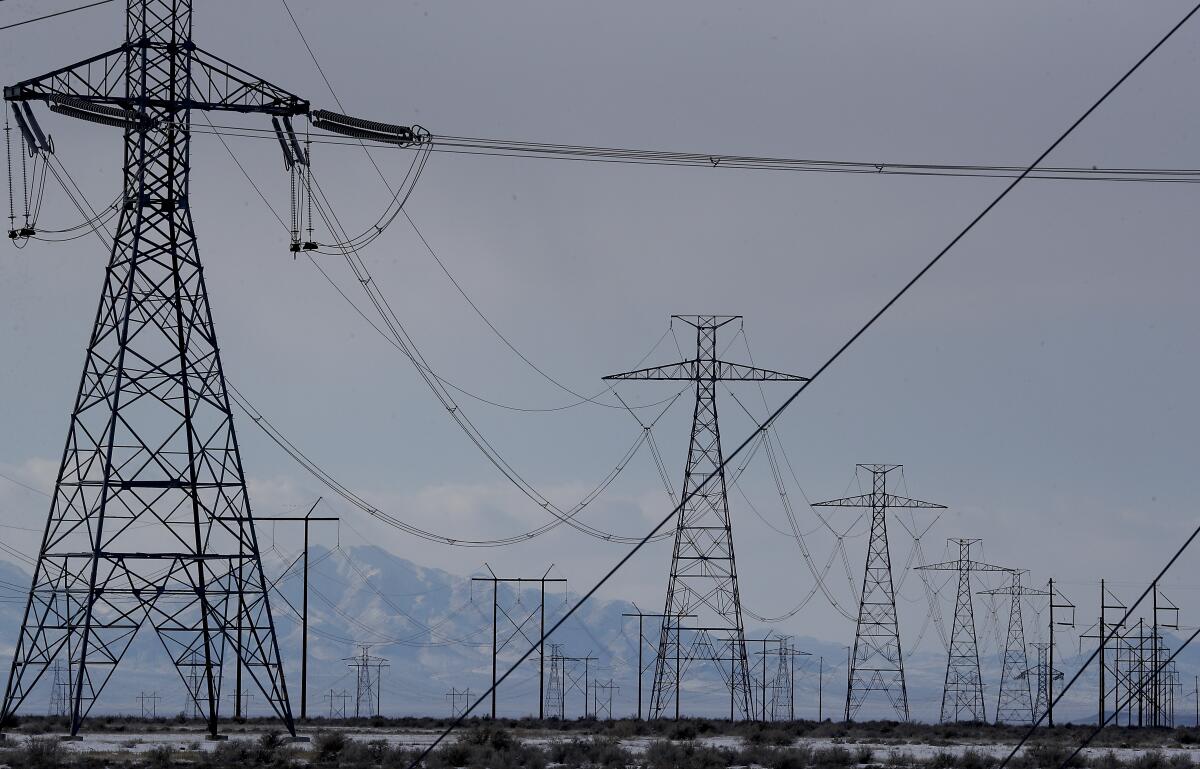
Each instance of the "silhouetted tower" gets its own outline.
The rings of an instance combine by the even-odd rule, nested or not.
[[[119,219],[48,518],[0,715],[0,723],[14,713],[55,658],[66,651],[72,676],[71,733],[76,734],[144,621],[151,623],[183,676],[183,662],[194,652],[202,659],[203,686],[195,699],[212,735],[216,733],[220,699],[219,674],[235,628],[246,640],[236,652],[290,733],[294,730],[225,381],[193,225],[189,181],[191,112],[199,110],[267,114],[284,118],[308,113],[308,103],[193,45],[191,0],[127,0],[123,46],[3,90],[10,102],[47,101],[57,113],[123,129],[125,165]]]
[[[355,718],[381,715],[382,670],[389,665],[387,660],[369,654],[369,645],[362,644],[358,655],[345,660],[356,674]]]
[[[887,697],[898,716],[905,721],[910,717],[903,663],[887,529],[887,509],[892,508],[923,509],[946,509],[942,505],[889,494],[887,490],[887,475],[902,465],[862,464],[856,466],[872,473],[872,491],[867,494],[815,503],[814,506],[867,508],[871,510],[871,525],[846,698],[845,719],[851,721],[872,691],[882,691]]]
[[[955,571],[958,576],[958,585],[940,718],[941,722],[962,721],[986,722],[986,712],[980,666],[970,577],[973,572],[1010,572],[1010,569],[970,560],[970,547],[981,539],[951,539],[959,548],[958,560],[917,567],[926,570]]]
[[[655,669],[650,708],[651,717],[661,717],[672,705],[678,718],[681,677],[696,650],[708,650],[709,658],[724,675],[724,668],[709,635],[734,639],[730,688],[737,709],[746,719],[754,716],[748,662],[717,410],[717,381],[807,381],[802,377],[719,360],[717,356],[718,329],[742,316],[676,316],[672,317],[696,329],[696,356],[691,360],[607,376],[606,380],[654,380],[695,382],[696,399],[683,488],[684,502],[679,511]],[[679,616],[696,614],[695,626],[683,627]],[[687,653],[683,653],[683,631],[693,632]]]
[[[70,674],[63,669],[60,660],[55,660],[53,667],[53,674],[50,704],[48,714],[52,716],[65,717],[69,714],[70,690]]]
[[[565,714],[565,674],[563,662],[562,648],[561,644],[549,644],[550,651],[549,658],[550,662],[549,679],[545,682],[547,708],[545,717],[563,719]]]
[[[999,691],[997,698],[996,723],[1033,723],[1036,717],[1033,696],[1028,676],[1021,676],[1029,667],[1027,655],[1021,598],[1025,596],[1050,596],[1049,591],[1022,586],[1022,576],[1028,570],[1013,570],[1009,586],[979,592],[985,595],[1005,595],[1010,597],[1010,607]]]
[[[1060,680],[1064,677],[1061,671],[1055,670],[1051,673],[1049,658],[1050,643],[1044,642],[1035,642],[1031,644],[1037,652],[1037,662],[1035,667],[1028,668],[1017,675],[1018,679],[1027,680],[1032,676],[1034,680],[1033,711],[1033,718],[1035,722],[1046,712],[1050,700],[1051,680]]]

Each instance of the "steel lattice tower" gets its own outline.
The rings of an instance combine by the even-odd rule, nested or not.
[[[721,381],[807,381],[804,377],[723,361],[717,357],[718,330],[742,316],[676,316],[672,317],[696,330],[696,357],[690,360],[607,376],[605,380],[654,380],[695,382],[696,399],[683,486],[684,501],[679,511],[657,655],[650,707],[651,717],[662,717],[672,701],[678,718],[681,676],[698,649],[708,650],[709,658],[730,681],[731,695],[743,717],[752,718],[754,711],[718,418],[717,383]],[[710,635],[731,639],[732,670],[725,672]],[[683,627],[681,616],[696,614],[695,626]],[[684,653],[683,631],[695,634]]]
[[[1004,595],[1010,597],[1010,607],[999,691],[997,697],[996,723],[1034,723],[1037,714],[1028,676],[1021,675],[1029,668],[1027,656],[1021,599],[1025,596],[1050,596],[1049,591],[1022,586],[1022,576],[1027,570],[1013,570],[1010,584],[1004,587],[979,592],[984,595]]]
[[[943,505],[892,495],[887,492],[887,475],[902,465],[860,464],[858,468],[872,472],[872,491],[868,494],[816,503],[813,506],[870,508],[871,512],[871,525],[845,706],[845,719],[850,722],[873,690],[884,692],[899,717],[907,721],[910,716],[899,631],[887,528],[887,512],[888,508],[945,509]]]
[[[971,576],[972,572],[1010,572],[1010,569],[970,560],[970,547],[981,539],[951,539],[959,548],[958,560],[923,566],[919,569],[957,572],[958,585],[940,718],[941,722],[962,721],[986,722],[986,713],[974,616]]]
[[[15,712],[55,658],[66,653],[72,674],[71,733],[75,736],[143,623],[151,624],[186,683],[187,659],[200,659],[202,683],[192,699],[216,736],[222,667],[229,653],[243,665],[290,732],[294,729],[232,416],[193,226],[190,192],[190,113],[197,109],[290,116],[308,113],[308,103],[200,49],[192,43],[192,0],[127,0],[125,44],[73,65],[4,89],[6,101],[47,101],[54,112],[124,129],[123,201],[97,312],[0,718]]]
[[[1035,723],[1046,711],[1050,698],[1050,681],[1063,679],[1063,672],[1056,670],[1051,671],[1048,659],[1050,644],[1046,642],[1035,642],[1031,644],[1037,652],[1037,662],[1035,667],[1029,668],[1017,675],[1017,678],[1026,680],[1032,675],[1035,679],[1035,691],[1033,703],[1033,716]]]

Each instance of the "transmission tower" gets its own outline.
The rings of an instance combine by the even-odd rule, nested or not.
[[[563,663],[562,646],[558,644],[550,644],[550,668],[549,677],[546,683],[546,698],[547,708],[546,717],[563,719],[565,714],[565,672]]]
[[[999,691],[997,699],[996,723],[1033,723],[1036,717],[1033,698],[1028,676],[1020,677],[1029,667],[1027,656],[1021,598],[1027,596],[1051,596],[1048,591],[1022,585],[1022,576],[1028,570],[1012,570],[1009,586],[979,592],[983,595],[1004,595],[1010,597],[1010,607]]]
[[[359,654],[345,660],[356,675],[355,718],[381,715],[382,671],[389,666],[387,659],[369,655],[369,644],[361,644]]]
[[[193,225],[190,192],[190,118],[193,111],[259,113],[285,118],[308,113],[308,103],[192,44],[192,0],[126,0],[124,45],[3,90],[9,102],[48,102],[54,112],[123,129],[125,162],[119,219],[54,494],[5,693],[0,723],[14,713],[55,658],[66,651],[72,675],[70,735],[76,735],[144,621],[152,625],[179,671],[193,651],[203,659],[203,686],[194,699],[215,738],[220,700],[219,672],[236,630],[248,639],[235,652],[290,733],[295,733],[224,376]]]
[[[683,501],[678,516],[662,626],[658,644],[650,706],[651,717],[662,717],[672,702],[676,719],[680,711],[681,676],[696,650],[716,648],[709,635],[734,639],[733,673],[730,677],[731,694],[744,718],[753,718],[753,703],[739,590],[717,409],[717,381],[807,381],[803,377],[722,361],[717,358],[718,330],[741,316],[676,316],[672,319],[681,321],[696,330],[696,356],[691,360],[612,375],[605,380],[649,380],[694,382],[696,397],[683,489]],[[681,654],[684,630],[694,634],[687,654]],[[696,625],[684,628],[680,617],[696,613]],[[724,675],[724,668],[719,658],[710,659]]]
[[[892,508],[919,509],[946,509],[942,505],[889,494],[887,490],[887,475],[902,465],[862,464],[856,466],[872,474],[872,491],[868,494],[816,503],[813,506],[869,508],[871,512],[871,526],[846,698],[845,719],[850,722],[873,691],[882,691],[887,697],[898,716],[907,721],[910,716],[899,631],[887,528],[887,509]]]
[[[60,660],[55,660],[53,667],[53,675],[50,702],[48,712],[50,716],[65,717],[69,714],[69,673],[64,673]]]
[[[957,572],[958,585],[940,718],[941,722],[960,721],[987,722],[975,624],[971,578],[972,572],[1011,572],[1010,569],[970,560],[970,548],[981,539],[951,539],[959,548],[958,560],[917,567],[918,569]]]
[[[1049,657],[1050,644],[1046,642],[1035,642],[1031,644],[1037,652],[1037,662],[1035,667],[1029,668],[1017,674],[1016,678],[1020,680],[1028,680],[1032,674],[1034,678],[1034,692],[1032,709],[1034,722],[1037,722],[1046,711],[1051,700],[1051,681],[1063,679],[1063,673],[1055,668],[1052,672]]]

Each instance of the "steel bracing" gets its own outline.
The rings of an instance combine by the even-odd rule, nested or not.
[[[7,101],[47,101],[56,112],[124,129],[123,201],[51,506],[16,647],[0,719],[15,713],[53,661],[65,654],[71,674],[71,734],[76,734],[141,627],[151,625],[187,685],[193,660],[199,665],[199,683],[188,691],[211,733],[216,734],[223,666],[238,658],[290,733],[294,727],[202,266],[198,254],[189,193],[191,112],[199,109],[295,116],[308,112],[308,103],[193,46],[191,0],[127,0],[125,43],[115,50],[4,89]]]
[[[1051,644],[1044,642],[1035,642],[1031,644],[1037,652],[1037,662],[1035,667],[1025,669],[1016,676],[1017,679],[1027,681],[1032,676],[1034,680],[1034,695],[1032,709],[1034,722],[1038,721],[1046,711],[1051,700],[1051,680],[1060,680],[1064,677],[1062,672],[1054,668],[1052,672],[1049,661],[1049,652]]]
[[[925,509],[945,509],[944,505],[917,500],[891,494],[887,490],[887,475],[902,465],[861,464],[857,467],[872,473],[872,491],[867,494],[815,503],[814,506],[867,508],[871,510],[871,525],[853,649],[851,659],[844,715],[847,721],[852,720],[873,691],[883,692],[900,719],[908,720],[910,716],[898,622],[887,528],[887,509],[892,508]]]
[[[957,572],[958,585],[940,716],[942,722],[961,721],[986,722],[986,710],[978,650],[970,576],[974,572],[1010,572],[1010,569],[975,561],[970,558],[970,548],[981,539],[951,539],[959,548],[958,560],[922,566],[917,569]]]
[[[996,723],[1034,723],[1037,713],[1029,678],[1025,673],[1029,669],[1021,599],[1026,596],[1051,596],[1048,591],[1022,585],[1023,570],[1012,570],[1009,586],[979,592],[984,595],[1002,595],[1010,597],[1010,606],[1005,647],[999,689],[997,697]]]
[[[734,708],[743,718],[753,718],[755,710],[746,646],[717,410],[717,381],[806,381],[804,377],[722,361],[717,358],[717,330],[741,316],[672,316],[696,330],[696,357],[690,360],[607,376],[606,380],[659,380],[695,382],[696,399],[683,487],[684,501],[678,515],[662,625],[658,645],[649,711],[652,718],[662,717],[670,709],[679,717],[681,682],[688,667],[696,658],[711,661],[723,676],[728,676]],[[713,639],[732,639],[730,670],[725,670]],[[681,617],[696,614],[694,624],[685,627]]]

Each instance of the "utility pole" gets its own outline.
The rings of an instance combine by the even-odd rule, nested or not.
[[[466,690],[458,690],[452,687],[445,695],[450,705],[450,718],[457,718],[465,714],[470,704],[470,699],[471,695],[469,686]]]
[[[222,364],[192,219],[190,121],[193,112],[254,113],[284,119],[309,113],[309,103],[203,50],[192,41],[192,0],[125,0],[125,43],[107,52],[3,89],[5,101],[22,104],[25,132],[44,156],[53,152],[28,104],[48,101],[53,112],[122,129],[124,140],[123,192],[108,266],[53,496],[0,713],[0,723],[7,723],[61,650],[69,650],[72,676],[70,737],[74,737],[148,616],[167,649],[194,650],[203,658],[203,693],[194,697],[212,738],[217,738],[220,649],[238,611],[250,620],[252,647],[237,649],[243,663],[257,671],[256,682],[290,734],[295,732]],[[146,542],[171,542],[168,550],[147,551]]]
[[[673,698],[678,718],[682,668],[682,624],[671,619],[694,613],[699,614],[693,645],[713,649],[712,662],[720,669],[721,661],[709,634],[734,638],[733,670],[730,685],[742,714],[753,719],[752,693],[726,483],[717,408],[717,383],[723,381],[808,381],[803,377],[718,360],[718,330],[741,316],[696,315],[688,316],[674,315],[671,322],[677,320],[696,330],[696,355],[690,360],[606,376],[605,381],[630,380],[686,381],[694,383],[696,397],[689,448],[664,609],[666,617],[659,637],[650,707],[651,717],[661,718]],[[673,671],[668,658],[673,640],[676,652]]]
[[[903,466],[883,464],[858,464],[855,469],[871,472],[873,489],[867,494],[816,503],[812,506],[864,508],[871,509],[871,526],[858,613],[854,646],[848,677],[845,719],[851,721],[872,691],[884,692],[900,720],[909,721],[910,714],[906,687],[887,529],[887,510],[891,508],[914,509],[946,509],[943,505],[890,494],[887,489],[887,475]]]
[[[1192,694],[1195,700],[1195,704],[1196,708],[1195,713],[1194,726],[1200,727],[1200,675],[1195,676],[1194,690]]]
[[[341,522],[337,516],[315,517],[311,515],[323,499],[319,497],[304,516],[272,516],[255,518],[261,522],[303,522],[303,544],[302,561],[303,583],[301,620],[302,624],[301,651],[301,682],[299,719],[307,720],[308,647],[309,643],[309,570],[310,524],[314,522]],[[237,686],[240,694],[242,667],[239,657],[237,668]],[[237,716],[242,712],[241,699],[239,695],[236,706]],[[242,627],[239,621],[238,634],[238,641],[240,645]]]
[[[1051,596],[1050,591],[1022,586],[1022,578],[1027,570],[1012,570],[1010,585],[1000,588],[978,592],[982,595],[1002,595],[1010,597],[1008,625],[999,689],[997,699],[996,724],[1004,723],[1035,722],[1033,697],[1028,676],[1017,678],[1029,667],[1026,649],[1021,598],[1028,596]],[[1017,685],[1018,680],[1023,681],[1023,685]]]
[[[149,694],[141,691],[138,696],[141,718],[144,721],[147,717],[147,708],[146,703],[150,701],[150,719],[157,719],[156,705],[160,698],[155,691]]]
[[[554,565],[552,563],[542,576],[533,578],[511,577],[504,578],[498,577],[489,565],[485,563],[491,577],[474,577],[471,581],[482,582],[491,582],[493,589],[491,691],[491,718],[495,720],[497,713],[497,669],[499,652],[518,636],[524,637],[526,641],[536,645],[539,653],[539,719],[545,719],[545,651],[544,647],[545,625],[545,592],[547,583],[566,583],[566,579],[547,577]],[[540,600],[534,612],[524,618],[514,619],[507,611],[503,614],[512,627],[512,631],[502,644],[498,644],[498,616],[500,612],[498,590],[501,583],[515,583],[519,603],[523,583],[537,584],[540,588]],[[532,619],[533,613],[539,614],[539,634],[536,640],[530,639],[524,630],[525,623]]]
[[[331,720],[335,718],[345,719],[347,716],[347,702],[349,698],[348,692],[345,689],[340,692],[331,689],[327,694],[323,695],[323,699],[327,700],[329,704],[328,717]],[[340,701],[340,705],[335,705],[336,701]]]
[[[1121,666],[1120,651],[1122,641],[1120,631],[1126,627],[1124,617],[1127,607],[1106,587],[1106,581],[1102,578],[1100,582],[1100,604],[1095,636],[1085,634],[1080,636],[1080,640],[1096,638],[1098,643],[1098,700],[1097,725],[1105,724],[1108,687],[1107,678],[1110,668],[1107,653],[1110,642],[1114,639],[1118,641],[1116,657],[1111,666],[1113,677],[1112,690],[1114,694],[1113,707],[1119,724]],[[1121,619],[1114,623],[1108,620],[1109,612],[1118,612]],[[1051,708],[1049,725],[1053,725]],[[1054,624],[1052,616],[1051,627]]]
[[[818,699],[818,723],[823,723],[823,717],[823,659],[824,661],[823,655],[819,657]]]
[[[583,718],[588,718],[588,711],[590,688],[590,664],[598,660],[590,654],[582,657],[559,656],[563,678],[563,685],[561,693],[563,703],[562,708],[563,716],[565,719],[565,697],[570,691],[577,690],[582,693],[583,705]],[[583,664],[583,675],[581,683],[579,676],[579,663]]]
[[[1179,610],[1177,605],[1162,594],[1156,580],[1152,587],[1153,593],[1152,612],[1153,610],[1152,647],[1151,725],[1157,727],[1167,725],[1165,721],[1171,717],[1165,701],[1171,694],[1169,680],[1162,677],[1160,670],[1163,655],[1161,629],[1178,629]],[[1160,618],[1163,613],[1167,616],[1165,620]]]
[[[1048,670],[1046,681],[1048,726],[1053,728],[1053,681],[1062,678],[1062,674],[1054,671],[1055,630],[1057,626],[1075,627],[1075,605],[1054,587],[1054,581],[1051,577],[1048,582],[1049,602],[1049,623]],[[1063,620],[1058,620],[1059,612],[1069,611],[1069,619]]]
[[[612,716],[612,704],[613,692],[620,690],[619,686],[615,685],[611,678],[607,683],[596,682],[593,687],[593,715],[598,720],[603,718],[611,720]],[[604,692],[605,698],[601,699],[600,692]]]
[[[941,722],[960,721],[963,713],[969,714],[968,721],[986,722],[986,715],[974,617],[973,600],[970,578],[973,572],[1012,572],[1006,568],[975,561],[970,558],[970,548],[981,539],[951,539],[959,548],[958,560],[916,567],[920,570],[953,571],[958,574],[958,586],[941,711]]]
[[[638,634],[639,638],[638,647],[637,703],[638,720],[643,720],[643,683],[642,679],[645,671],[643,663],[643,650],[646,640],[644,633],[644,618],[654,618],[665,619],[666,615],[659,613],[644,613],[634,604],[634,612],[623,613],[621,617],[638,617]],[[677,621],[684,618],[695,618],[695,614],[689,614],[682,617],[676,617]]]

